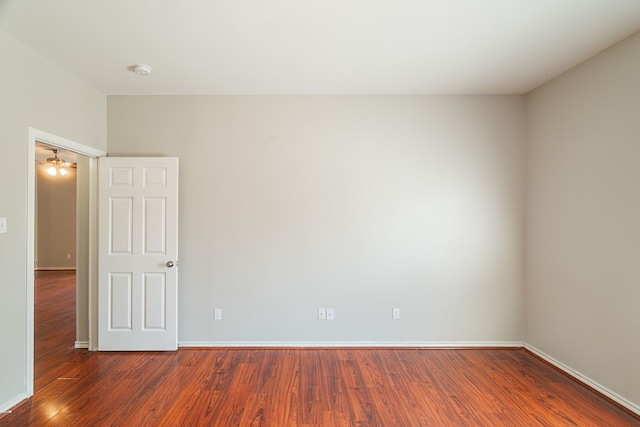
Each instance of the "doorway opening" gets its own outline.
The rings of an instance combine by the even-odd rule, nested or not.
[[[49,286],[63,285],[67,288],[71,276],[75,284],[72,297],[75,309],[73,318],[74,348],[88,348],[88,245],[88,177],[87,172],[88,162],[85,156],[37,141],[35,147],[35,213],[34,217],[35,281],[43,277],[57,277],[50,272],[67,272],[65,281],[53,280]],[[47,298],[39,298],[36,293],[34,312],[37,321],[38,316],[48,311]],[[41,347],[37,341],[39,336],[35,334],[36,350]],[[51,290],[36,286],[35,291]]]
[[[85,301],[78,301],[79,305],[86,307],[88,322],[88,341],[87,346],[92,350],[96,349],[93,343],[94,338],[97,334],[97,323],[93,318],[93,312],[97,310],[97,292],[93,290],[97,283],[96,273],[97,245],[96,227],[97,219],[96,209],[97,191],[97,158],[106,155],[103,151],[33,128],[28,128],[28,146],[27,199],[27,291],[26,365],[27,369],[26,382],[26,396],[32,396],[34,392],[34,319],[35,303],[34,299],[36,227],[36,147],[38,143],[75,153],[84,156],[87,164],[86,171],[88,178],[86,178],[88,201],[86,208],[87,214],[79,216],[87,220],[86,253],[87,261],[82,263],[76,261],[76,269],[80,266],[86,267],[88,280],[87,287],[87,297]],[[75,346],[84,346],[84,344],[76,342]]]

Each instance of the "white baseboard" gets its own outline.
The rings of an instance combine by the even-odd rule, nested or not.
[[[39,267],[34,269],[37,271],[75,271],[76,269],[76,267]]]
[[[9,412],[11,408],[15,406],[24,400],[30,398],[28,397],[32,397],[27,393],[26,392],[14,397],[14,398],[0,404],[0,415]]]
[[[355,348],[359,347],[402,348],[475,348],[490,347],[513,348],[523,348],[523,342],[499,341],[458,341],[452,342],[448,341],[444,342],[402,341],[374,341],[336,342],[324,341],[320,342],[316,341],[311,342],[297,341],[217,341],[184,341],[177,344],[180,348],[201,347],[236,347],[240,348],[245,347],[286,348],[298,347],[302,348],[306,347],[313,348]]]
[[[88,349],[89,347],[89,342],[87,341],[75,341],[75,343],[74,348],[79,349]]]
[[[586,376],[562,363],[538,349],[530,345],[525,343],[524,348],[561,370],[578,381],[592,388],[635,414],[640,415],[640,406],[637,405],[612,391]]]

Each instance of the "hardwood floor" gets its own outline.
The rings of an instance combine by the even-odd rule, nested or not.
[[[36,360],[34,397],[14,408],[12,413],[0,416],[0,426],[54,425],[107,426],[417,426],[438,425],[461,426],[640,426],[640,420],[521,349],[476,349],[454,350],[416,349],[313,349],[309,348],[263,349],[251,348],[183,349],[169,353],[100,353],[74,349],[75,307],[74,274],[67,272],[38,272],[36,280]]]

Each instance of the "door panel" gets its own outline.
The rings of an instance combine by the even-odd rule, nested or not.
[[[132,316],[132,278],[130,273],[111,273],[109,276],[109,297],[108,301],[109,305],[109,330],[114,331],[120,330],[123,331],[132,331],[132,324],[131,320]]]
[[[123,255],[132,255],[133,239],[133,198],[118,198],[114,197],[109,200],[110,205],[109,218],[111,223],[109,233],[109,254],[114,255],[118,254]]]
[[[146,273],[144,276],[143,285],[144,319],[143,330],[166,330],[165,317],[165,312],[162,308],[166,305],[166,275],[158,273]]]
[[[178,158],[129,158],[103,157],[99,164],[99,350],[177,350],[177,280]]]
[[[145,198],[143,206],[144,208],[144,216],[143,231],[144,235],[143,242],[143,253],[147,255],[154,254],[166,254],[166,237],[165,233],[166,227],[166,199],[162,198]]]

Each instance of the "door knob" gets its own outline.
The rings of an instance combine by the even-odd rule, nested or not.
[[[174,262],[173,261],[169,261],[166,263],[166,267],[170,268],[174,266]]]

